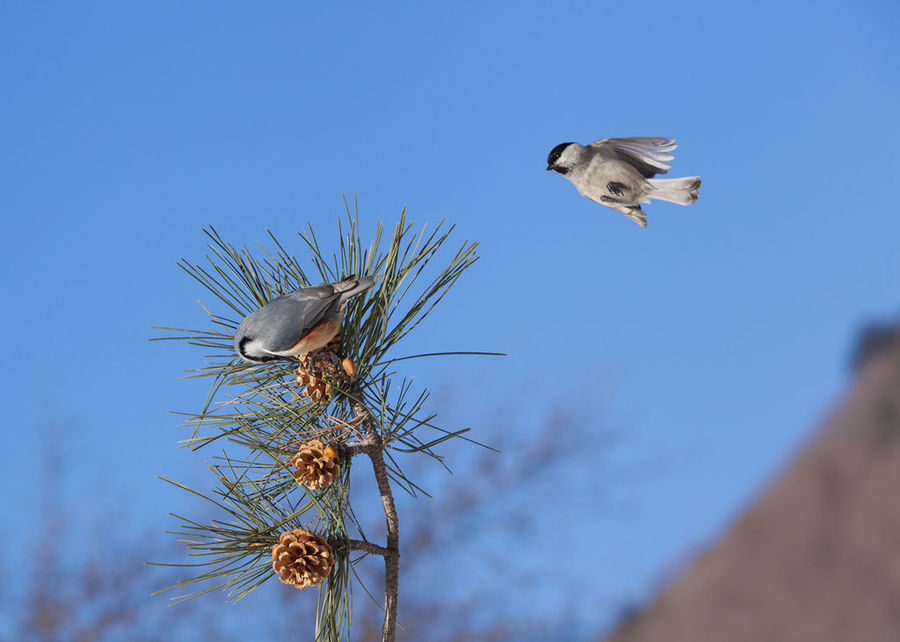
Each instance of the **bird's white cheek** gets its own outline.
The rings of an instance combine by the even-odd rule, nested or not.
[[[262,357],[269,356],[267,352],[261,348],[257,341],[253,340],[248,342],[244,346],[244,350],[248,357],[253,357],[258,358]]]

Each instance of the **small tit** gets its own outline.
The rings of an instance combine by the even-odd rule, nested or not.
[[[624,214],[643,227],[647,227],[646,214],[641,208],[641,203],[647,203],[652,199],[662,200],[688,206],[696,201],[701,181],[699,177],[664,179],[652,178],[658,174],[665,174],[671,167],[668,162],[674,158],[671,152],[677,148],[674,138],[647,137],[599,139],[586,147],[574,142],[561,143],[552,149],[548,157],[547,169],[559,173],[572,182],[583,196]]]
[[[353,276],[342,281],[314,286],[292,292],[272,300],[243,319],[234,333],[234,347],[239,356],[248,361],[262,363],[280,359],[299,358],[308,353],[325,347],[340,331],[344,305],[353,297],[373,287],[375,280],[371,277],[357,278]]]

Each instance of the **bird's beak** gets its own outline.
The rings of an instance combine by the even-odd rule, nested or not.
[[[548,165],[546,169],[548,171],[554,170],[553,169],[553,165]]]

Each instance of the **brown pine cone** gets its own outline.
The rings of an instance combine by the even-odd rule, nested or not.
[[[307,355],[301,360],[295,373],[296,379],[295,385],[304,386],[302,394],[314,401],[324,405],[328,403],[332,396],[332,383],[345,390],[350,380],[338,357],[332,353],[318,351]]]
[[[308,397],[313,401],[323,404],[327,404],[330,398],[331,388],[323,376],[323,371],[310,363],[308,358],[300,362],[298,369],[295,373],[297,386],[304,386],[303,395]]]
[[[297,453],[290,461],[290,465],[295,467],[293,474],[298,483],[304,485],[311,490],[316,490],[327,487],[333,483],[340,473],[340,465],[336,449],[331,446],[327,446],[320,440],[316,439],[303,444]]]
[[[293,531],[281,533],[278,543],[272,547],[273,569],[278,574],[281,582],[302,589],[320,584],[329,574],[334,562],[332,549],[325,539],[302,529],[297,529]]]

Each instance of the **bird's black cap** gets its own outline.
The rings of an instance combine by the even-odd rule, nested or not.
[[[559,171],[559,168],[555,168],[554,165],[559,159],[564,150],[570,145],[574,143],[571,142],[565,142],[559,144],[552,149],[548,156],[547,163],[548,163],[547,170],[554,170]],[[564,171],[559,173],[565,173]]]

